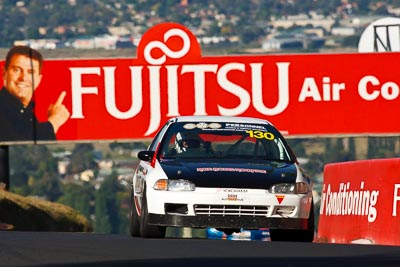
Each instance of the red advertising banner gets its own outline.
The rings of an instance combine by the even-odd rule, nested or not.
[[[400,133],[400,125],[392,119],[399,112],[400,96],[400,77],[396,67],[400,59],[400,53],[320,54],[258,55],[213,56],[203,57],[195,36],[184,26],[174,23],[164,23],[151,28],[143,37],[135,54],[130,58],[45,60],[42,80],[34,95],[35,113],[39,121],[46,121],[49,105],[56,102],[62,92],[67,92],[62,102],[71,115],[59,129],[56,135],[58,141],[93,140],[125,140],[150,138],[168,118],[181,115],[220,115],[257,117],[269,120],[288,136],[294,137],[324,135],[384,135]]]
[[[400,184],[399,180],[400,166],[400,158],[390,159],[364,160],[360,161],[330,164],[326,165],[324,171],[324,180],[322,192],[319,222],[317,239],[319,242],[340,243],[360,243],[367,244],[400,245],[400,239],[397,237],[400,232]]]

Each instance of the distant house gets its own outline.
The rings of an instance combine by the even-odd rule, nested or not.
[[[79,37],[81,38],[77,38],[71,42],[67,44],[67,45],[77,49],[90,49],[95,47],[94,43],[94,39],[90,37]]]
[[[288,35],[284,34],[286,35],[278,35],[272,38],[267,40],[262,44],[262,48],[267,51],[273,51],[291,48],[292,49],[303,49],[304,47],[303,41],[299,38],[297,38],[293,35]]]
[[[29,39],[27,40],[18,40],[14,42],[14,45],[24,45],[29,46],[35,49],[50,49],[50,50],[58,48],[61,44],[61,42],[57,39]]]
[[[129,34],[124,35],[118,36],[115,46],[117,48],[131,48],[135,47],[134,40],[133,36]]]
[[[277,19],[273,17],[272,16],[270,24],[276,29],[281,28],[287,29],[290,28],[294,26],[306,26],[311,25],[315,28],[319,27],[323,28],[328,31],[330,30],[333,25],[334,25],[335,21],[333,18],[329,17],[317,16],[315,15],[310,17],[310,16],[303,14],[298,14],[300,15],[292,16],[288,16],[284,18],[281,18]]]
[[[333,27],[331,31],[331,34],[335,36],[352,36],[356,34],[356,29],[353,27]]]
[[[325,39],[317,36],[314,34],[279,34],[273,36],[262,43],[262,49],[268,51],[276,51],[288,49],[304,49],[312,47],[313,48],[318,48],[323,47],[325,43]]]
[[[118,38],[117,36],[107,35],[103,35],[99,36],[90,36],[77,38],[69,43],[68,46],[70,46],[77,49],[92,49],[96,48],[111,49],[115,49]]]
[[[90,181],[95,177],[94,171],[89,169],[90,170],[86,170],[80,173],[80,180],[85,182],[89,182]]]

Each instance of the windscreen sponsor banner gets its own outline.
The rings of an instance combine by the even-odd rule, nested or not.
[[[200,47],[194,35],[184,26],[174,23],[166,23],[157,25],[144,34],[135,55],[130,58],[45,60],[42,80],[35,92],[35,113],[40,121],[46,121],[48,105],[56,102],[62,91],[67,92],[63,102],[70,114],[66,123],[62,125],[56,135],[58,141],[95,140],[126,140],[153,137],[157,130],[171,117],[183,115],[220,115],[256,117],[269,120],[288,136],[358,135],[371,134],[383,135],[400,133],[400,124],[393,122],[393,115],[398,113],[400,103],[400,76],[397,72],[400,53],[318,54],[202,56]]]
[[[400,159],[387,159],[367,160],[341,163],[329,164],[325,166],[318,229],[318,238],[319,242],[339,243],[359,243],[393,245],[400,245],[400,240],[398,237],[400,230]]]

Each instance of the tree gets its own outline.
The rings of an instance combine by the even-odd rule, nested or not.
[[[63,204],[64,204],[73,208],[79,211],[83,215],[87,218],[90,218],[92,214],[92,203],[94,200],[94,195],[95,189],[91,184],[87,183],[79,184],[69,183],[62,186],[62,191],[63,195],[56,201]]]
[[[60,182],[57,177],[57,176],[48,172],[46,172],[39,178],[41,179],[35,179],[35,181],[31,189],[31,194],[44,197],[48,200],[50,201],[54,201],[58,199],[62,194],[60,186]]]
[[[86,170],[95,168],[96,167],[94,155],[94,148],[93,144],[88,143],[85,143],[81,144],[76,144],[72,152],[71,157],[70,172],[73,173],[79,173]]]
[[[94,228],[95,232],[100,233],[110,233],[112,232],[112,228],[108,212],[107,203],[107,197],[104,193],[104,192],[99,190],[96,194],[95,209],[95,221]]]
[[[129,232],[129,222],[130,202],[130,192],[129,190],[125,190],[117,193],[117,201],[120,208],[119,209],[120,222],[119,223],[119,233],[123,233],[128,234]]]
[[[259,39],[259,38],[264,36],[264,30],[258,27],[253,26],[253,27],[244,28],[240,35],[240,38],[243,44],[249,44]]]
[[[57,169],[57,163],[48,147],[44,145],[23,145],[19,146],[10,146],[10,187],[11,191],[22,193],[22,192],[27,195],[32,194],[44,197],[50,200],[54,200],[58,198],[61,193]],[[32,185],[28,184],[30,176],[32,179]]]
[[[117,197],[118,192],[120,192],[124,190],[122,186],[118,183],[117,179],[117,175],[114,171],[110,176],[106,178],[99,189],[96,193],[95,206],[95,231],[102,233],[119,233],[120,229],[121,222],[120,203]]]

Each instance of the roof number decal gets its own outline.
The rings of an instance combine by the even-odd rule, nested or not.
[[[257,130],[247,130],[246,133],[248,133],[251,138],[264,139],[270,140],[274,140],[275,138],[274,134],[269,132],[264,132]]]

